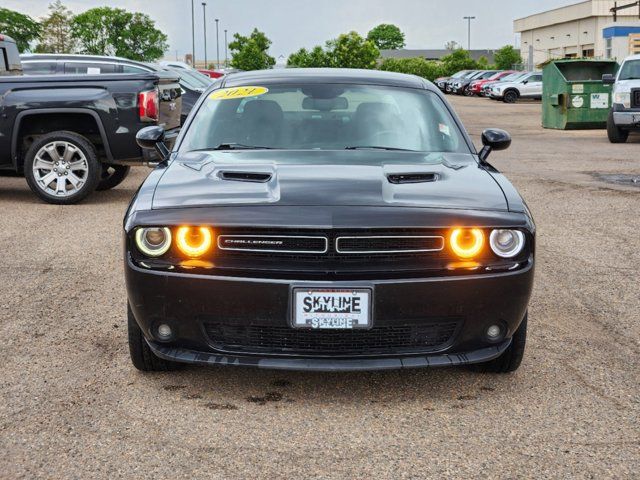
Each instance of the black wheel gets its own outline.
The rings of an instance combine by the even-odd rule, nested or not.
[[[114,188],[123,182],[130,172],[130,166],[117,165],[103,164],[100,181],[96,189],[98,191],[108,190]]]
[[[518,92],[514,90],[509,90],[503,94],[503,102],[511,104],[516,103],[519,97]]]
[[[101,165],[98,160],[95,148],[89,140],[77,133],[66,131],[58,131],[46,134],[35,140],[26,153],[24,160],[24,172],[27,183],[33,192],[44,201],[53,204],[74,204],[80,202],[95,190],[100,179]]]
[[[523,358],[526,344],[527,326],[528,314],[525,314],[524,319],[514,334],[510,346],[505,350],[501,356],[488,362],[472,365],[471,368],[475,371],[486,373],[507,373],[516,371],[519,367]]]
[[[610,143],[626,143],[628,139],[629,135],[629,131],[621,129],[615,125],[613,111],[610,111],[607,122],[607,132]]]
[[[470,87],[466,87],[463,92],[463,95],[469,97],[471,97],[475,95],[471,89]]]
[[[180,367],[180,364],[157,357],[152,351],[148,345],[128,303],[127,305],[128,327],[128,338],[130,357],[133,364],[138,370],[145,371],[170,371],[175,370]]]

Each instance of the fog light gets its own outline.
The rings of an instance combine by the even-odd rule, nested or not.
[[[173,333],[169,325],[165,324],[160,324],[157,329],[157,333],[158,337],[162,340],[167,340],[171,338]]]
[[[486,332],[487,336],[490,340],[496,340],[500,338],[502,334],[502,328],[498,325],[491,325],[487,330]]]

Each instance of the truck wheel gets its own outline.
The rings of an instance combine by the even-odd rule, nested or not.
[[[96,150],[92,143],[83,136],[73,132],[65,131],[58,131],[46,134],[34,141],[26,153],[24,160],[24,170],[26,181],[33,192],[43,200],[48,203],[65,205],[78,203],[92,193],[96,188],[100,179],[101,165],[97,158]]]
[[[175,370],[181,366],[179,363],[170,361],[157,357],[152,351],[148,345],[128,303],[127,304],[128,328],[128,339],[130,355],[131,360],[136,369],[143,371],[170,371]]]
[[[617,127],[614,121],[614,115],[612,110],[609,114],[607,122],[607,131],[608,137],[610,142],[615,144],[618,143],[626,143],[628,139],[629,135],[629,131],[624,130]]]
[[[488,362],[473,365],[469,366],[475,371],[483,373],[507,373],[516,371],[519,367],[523,359],[526,343],[527,326],[528,314],[525,314],[524,319],[514,334],[510,346],[505,350],[501,356]]]
[[[504,93],[503,98],[504,103],[508,103],[511,104],[516,103],[519,97],[518,92],[514,90],[508,90],[508,91]]]
[[[130,166],[117,165],[103,164],[102,167],[101,177],[96,190],[99,191],[105,191],[114,188],[123,182],[130,172]]]

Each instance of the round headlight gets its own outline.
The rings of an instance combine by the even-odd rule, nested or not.
[[[482,250],[484,243],[484,234],[482,230],[475,228],[469,229],[459,228],[452,231],[450,237],[450,246],[455,255],[462,259],[470,259],[478,255]]]
[[[213,234],[211,229],[203,226],[197,227],[187,226],[179,227],[176,233],[176,244],[180,251],[189,257],[194,258],[200,257],[206,253],[211,247],[213,243]]]
[[[163,227],[154,227],[150,228],[140,228],[136,230],[135,235],[136,246],[142,253],[150,257],[158,257],[166,253],[169,249],[171,245],[171,232],[169,228]]]
[[[490,244],[491,248],[496,255],[503,258],[512,258],[518,255],[523,250],[525,243],[525,239],[524,235],[521,231],[515,230],[499,229],[501,230],[493,230],[490,236]]]

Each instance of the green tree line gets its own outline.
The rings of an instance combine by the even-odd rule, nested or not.
[[[155,27],[155,22],[147,15],[118,8],[104,7],[93,8],[76,15],[62,4],[61,0],[57,0],[48,6],[48,14],[39,21],[19,12],[0,7],[0,31],[15,39],[20,52],[33,51],[40,53],[78,53],[100,55],[114,55],[141,61],[153,61],[162,57],[168,48],[167,36]]]

